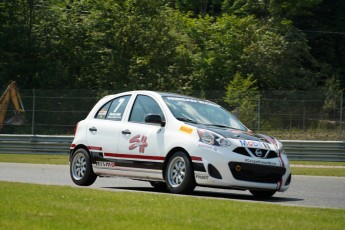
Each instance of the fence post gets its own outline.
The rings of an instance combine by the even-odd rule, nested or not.
[[[35,89],[33,89],[33,100],[32,115],[32,121],[31,134],[34,135],[35,135],[34,127],[35,125],[35,98],[36,100],[35,93]]]
[[[303,100],[303,131],[307,130],[306,129],[306,113],[305,104]]]
[[[260,131],[260,127],[261,119],[260,115],[261,111],[261,107],[260,94],[258,96],[258,109],[257,114],[258,112],[257,117],[258,117],[257,120],[258,118],[257,125],[257,131]]]
[[[342,135],[342,131],[343,115],[343,89],[340,94],[340,114],[339,114],[340,116],[339,120],[340,124],[339,129],[340,127],[339,134],[341,137]]]

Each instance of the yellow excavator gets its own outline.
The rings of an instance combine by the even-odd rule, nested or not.
[[[17,86],[15,81],[12,81],[8,86],[4,93],[2,95],[0,99],[0,130],[1,130],[4,124],[16,125],[20,125],[24,124],[25,120],[25,112],[20,95],[19,94]],[[10,100],[12,100],[15,110],[15,115],[9,119],[5,121],[5,118],[8,107]]]

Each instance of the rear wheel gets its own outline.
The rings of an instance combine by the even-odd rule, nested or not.
[[[73,154],[72,159],[70,165],[70,174],[72,179],[75,184],[82,186],[88,186],[92,184],[93,184],[97,177],[97,176],[93,171],[90,158],[89,155],[86,150],[82,149],[79,149]]]
[[[193,191],[196,185],[194,177],[194,174],[192,169],[191,162],[188,157],[184,152],[175,152],[169,160],[166,167],[165,172],[165,178],[168,190],[174,193],[189,193]]]
[[[275,190],[250,190],[250,193],[256,197],[261,198],[269,198],[273,196],[276,192]]]

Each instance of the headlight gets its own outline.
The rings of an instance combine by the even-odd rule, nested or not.
[[[200,138],[200,141],[207,144],[211,145],[220,146],[230,146],[231,144],[231,142],[225,138],[218,134],[207,130],[199,129],[197,131]]]

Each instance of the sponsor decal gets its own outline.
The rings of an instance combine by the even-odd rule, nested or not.
[[[188,134],[192,134],[194,129],[186,126],[181,126],[179,130],[179,131],[184,132]]]
[[[107,167],[114,168],[116,166],[115,163],[116,162],[108,162],[100,161],[96,161],[96,166],[101,167]]]
[[[270,149],[269,145],[266,143],[256,141],[244,140],[239,140],[239,141],[241,145],[241,146],[248,147],[254,147],[261,148]]]
[[[131,143],[130,147],[129,145],[129,150],[132,150],[138,147],[139,145],[139,151],[140,153],[144,153],[145,149],[148,145],[149,144],[145,141],[147,141],[147,137],[143,135],[141,138],[142,139],[138,139],[140,138],[140,135],[137,135],[135,136],[129,140],[129,143]]]
[[[167,97],[168,100],[178,101],[182,101],[196,103],[204,104],[213,106],[218,107],[219,107],[221,106],[214,103],[207,101],[199,100],[190,98],[178,97]]]
[[[112,119],[121,119],[122,118],[122,114],[120,113],[115,113],[111,112],[111,114],[110,112],[107,118]]]
[[[103,109],[100,111],[99,110],[98,117],[101,118],[102,118],[106,116],[107,112],[107,110]]]
[[[265,161],[256,160],[250,159],[245,159],[245,162],[248,163],[258,164],[265,165],[277,166],[277,164],[273,162]]]
[[[243,134],[242,133],[244,132],[241,130],[230,129],[232,128],[226,130],[231,133]]]
[[[207,180],[209,177],[210,176],[204,175],[196,175],[195,177],[198,179]]]
[[[263,152],[262,151],[261,149],[256,149],[255,151],[255,155],[258,157],[262,157]]]
[[[217,147],[209,145],[199,143],[198,146],[198,147],[209,150],[217,152],[218,151]]]
[[[167,97],[168,100],[178,101],[182,101],[193,102],[195,103],[199,101],[194,99],[189,98],[179,97]]]

